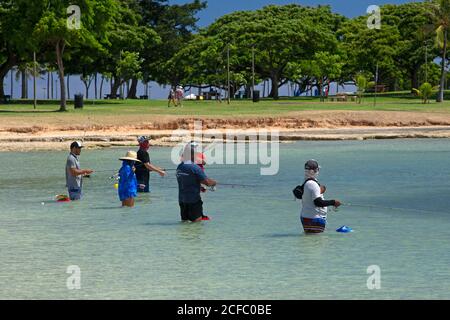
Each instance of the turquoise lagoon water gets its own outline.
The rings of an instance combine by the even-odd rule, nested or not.
[[[61,204],[52,201],[54,195],[64,193],[64,176],[66,152],[0,153],[0,299],[306,299],[450,299],[450,140],[385,140],[381,141],[320,142],[301,142],[280,145],[280,170],[277,176],[260,177],[258,166],[233,165],[207,171],[210,176],[225,183],[255,185],[259,187],[221,187],[205,196],[205,211],[213,220],[196,224],[183,224],[179,222],[176,181],[172,170],[166,179],[152,174],[153,194],[139,197],[134,209],[121,208],[110,177],[120,164],[117,158],[125,153],[126,149],[84,150],[81,159],[82,166],[111,172],[100,172],[85,180],[85,196],[82,202]],[[299,221],[299,203],[293,200],[291,190],[302,178],[304,161],[310,158],[318,159],[322,166],[320,180],[328,186],[327,197],[365,206],[345,206],[329,215],[328,232],[317,236],[304,236]],[[81,289],[68,291],[66,283],[68,277],[67,266],[77,265],[81,271]],[[163,167],[174,168],[169,159],[171,149],[154,147],[151,152],[152,160]],[[378,265],[381,271],[381,289],[369,291],[367,267]],[[340,234],[334,231],[344,224],[355,229],[352,234]]]

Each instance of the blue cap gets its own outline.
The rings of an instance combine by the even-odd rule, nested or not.
[[[337,232],[344,233],[348,233],[353,232],[353,228],[352,230],[350,227],[343,225],[345,226],[343,226],[336,230]]]

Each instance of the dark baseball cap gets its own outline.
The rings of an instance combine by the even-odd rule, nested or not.
[[[71,143],[70,148],[70,149],[77,148],[82,148],[84,147],[80,141],[75,141]]]
[[[144,143],[145,141],[149,141],[150,139],[149,137],[145,136],[142,136],[138,137],[138,142],[140,143]]]
[[[317,161],[313,159],[312,160],[308,160],[305,164],[305,170],[316,170],[320,169],[320,167]]]

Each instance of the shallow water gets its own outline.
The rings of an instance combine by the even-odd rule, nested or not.
[[[0,298],[67,299],[313,299],[450,299],[450,144],[448,140],[385,140],[381,141],[320,142],[301,142],[280,146],[281,161],[279,175],[261,178],[258,166],[228,166],[224,169],[207,171],[210,176],[225,183],[256,184],[260,187],[219,187],[215,193],[207,192],[205,200],[205,211],[213,220],[196,224],[179,223],[176,182],[171,171],[171,176],[163,179],[152,174],[153,194],[140,196],[134,209],[121,208],[110,177],[114,172],[100,172],[85,180],[85,196],[83,202],[60,204],[52,202],[54,195],[64,193],[64,167],[67,154],[63,152],[0,153]],[[301,180],[303,163],[309,158],[318,159],[322,166],[320,180],[328,186],[326,197],[374,207],[347,206],[329,215],[328,232],[317,236],[304,236],[299,221],[299,203],[293,200],[291,190]],[[118,169],[120,164],[117,158],[125,152],[124,148],[82,152],[81,166],[101,170]],[[376,264],[381,268],[381,290],[367,289],[367,267]],[[81,290],[67,290],[67,268],[75,264],[81,269]],[[170,149],[152,148],[152,161],[166,168],[175,167],[169,162]],[[344,224],[355,229],[352,234],[339,234],[334,231]],[[415,210],[391,210],[392,207]]]

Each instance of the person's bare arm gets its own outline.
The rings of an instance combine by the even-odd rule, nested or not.
[[[93,173],[95,171],[88,169],[84,169],[70,168],[70,171],[71,175],[76,177],[77,176],[84,175],[88,175]]]
[[[215,180],[207,178],[208,179],[206,179],[202,181],[201,180],[201,184],[205,185],[209,187],[212,187],[217,185],[217,182]]]
[[[159,174],[161,175],[159,176],[165,176],[166,174],[166,172],[161,168],[156,166],[149,163],[145,163],[145,167],[150,171],[154,171],[158,173]]]

